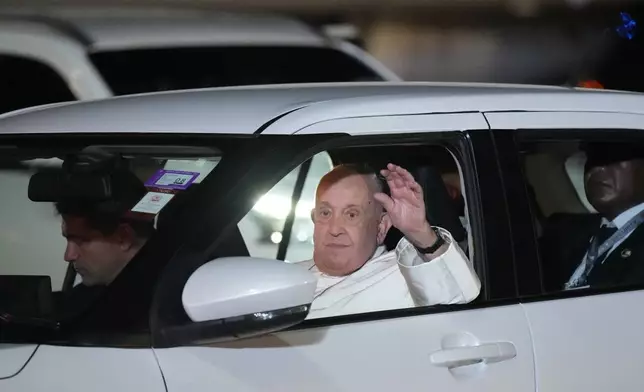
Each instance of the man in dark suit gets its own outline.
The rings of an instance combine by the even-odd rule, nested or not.
[[[131,261],[136,257],[143,258],[145,246],[155,230],[152,221],[129,217],[128,213],[147,192],[143,183],[131,172],[122,170],[111,173],[111,185],[114,196],[108,200],[97,201],[73,198],[60,200],[55,203],[56,210],[61,217],[62,234],[65,238],[67,243],[64,255],[65,261],[72,264],[78,275],[82,278],[82,282],[68,291],[54,292],[54,297],[58,320],[64,322],[75,319],[96,303]],[[122,302],[130,307],[135,307],[137,298],[129,298]],[[124,318],[125,308],[122,304],[120,318],[112,317],[116,321]]]
[[[601,143],[603,144],[589,144],[584,147],[587,157],[584,179],[587,199],[600,214],[560,214],[550,217],[541,242],[541,248],[546,280],[545,285],[548,290],[572,289],[587,287],[610,287],[644,283],[644,148],[633,144]]]

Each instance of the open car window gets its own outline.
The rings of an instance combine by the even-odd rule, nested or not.
[[[346,164],[365,165],[378,172],[389,163],[395,163],[407,169],[423,189],[427,220],[433,225],[447,230],[463,253],[472,256],[476,250],[472,243],[472,235],[463,186],[463,176],[457,160],[445,147],[438,145],[411,145],[395,146],[382,146],[339,148],[320,152],[294,168],[265,193],[254,194],[260,189],[253,189],[250,193],[235,196],[254,200],[254,206],[238,223],[239,233],[234,232],[216,249],[211,257],[248,256],[265,259],[278,259],[310,269],[313,268],[315,242],[314,233],[316,225],[312,216],[316,203],[316,192],[321,179],[337,165]],[[390,306],[387,301],[374,301],[358,296],[346,308],[351,308],[353,303],[360,304],[355,311],[343,310],[344,314],[355,314],[373,311],[391,310],[415,307],[412,301],[399,300],[399,306]],[[347,224],[334,223],[338,238],[348,238],[356,246],[363,246],[363,239],[371,236],[370,228],[366,224],[356,231]],[[373,254],[394,253],[404,236],[396,227],[391,227],[382,241],[376,247]],[[405,296],[406,289],[392,280],[390,297]],[[322,287],[335,277],[326,278],[322,273],[319,283]],[[358,199],[352,200],[333,200],[336,205],[344,203],[358,203]],[[243,241],[247,249],[242,250],[231,245]],[[392,276],[402,276],[397,268],[392,271]]]

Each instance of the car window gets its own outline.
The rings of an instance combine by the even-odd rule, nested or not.
[[[314,223],[311,212],[315,207],[315,193],[319,182],[333,167],[339,164],[366,165],[379,171],[391,162],[406,168],[413,175],[424,190],[427,218],[432,224],[449,230],[464,254],[473,255],[477,247],[471,244],[472,238],[463,185],[464,181],[459,165],[452,154],[443,146],[388,146],[386,147],[354,148],[344,148],[322,152],[311,158],[310,170],[307,174],[301,198],[293,200],[295,218],[293,224],[290,239],[284,238],[282,234],[285,227],[286,216],[291,212],[291,199],[302,164],[294,169],[269,191],[263,195],[258,195],[258,201],[253,208],[242,220],[239,225],[251,256],[267,258],[275,258],[280,245],[287,246],[285,261],[309,266],[313,257],[314,243],[313,239]],[[404,236],[393,226],[388,232],[376,252],[393,252]],[[375,311],[388,309],[389,300],[381,303],[373,303],[366,307]],[[404,295],[406,289],[399,287],[394,283],[390,289],[392,297]],[[393,272],[397,275],[401,273],[397,269]],[[410,305],[393,308],[402,308],[414,306]],[[356,243],[362,240],[355,238]]]
[[[76,98],[65,81],[57,72],[47,65],[39,61],[19,56],[1,54],[0,59],[0,82],[2,98],[0,102],[0,113],[46,104],[69,101],[74,101]]]
[[[299,166],[282,179],[268,192],[260,196],[252,209],[239,223],[240,230],[251,256],[267,258],[276,258],[280,244],[284,242],[283,234],[287,217],[291,209],[292,197],[302,165]],[[296,202],[294,217],[290,238],[287,246],[286,261],[298,261],[310,259],[313,254],[313,222],[311,218],[311,213],[314,205],[315,191],[318,183],[324,174],[332,169],[332,162],[328,153],[324,152],[312,157],[308,171],[302,174],[305,178],[301,196]]]
[[[644,208],[644,165],[644,142],[641,138],[621,139],[616,135],[598,137],[597,131],[571,135],[566,139],[566,132],[562,131],[554,139],[546,140],[525,138],[521,144],[523,172],[526,179],[531,200],[533,221],[538,240],[543,286],[546,292],[553,292],[639,285],[644,283],[644,272],[637,266],[642,265],[641,239],[638,239],[644,228],[636,218]],[[625,225],[628,230],[617,233]]]
[[[223,46],[219,47],[144,49],[94,52],[90,55],[90,59],[105,79],[115,95],[119,95],[157,91],[242,85],[364,81],[383,80],[374,71],[355,58],[335,49],[314,47],[244,46]]]
[[[313,253],[313,223],[311,219],[316,187],[322,176],[332,169],[332,162],[328,153],[322,152],[311,158],[309,164],[305,167],[303,187],[299,199],[295,200],[294,220],[290,227],[291,237],[287,242],[283,237],[288,215],[291,211],[291,205],[298,177],[304,165],[299,165],[264,194],[258,194],[253,207],[238,224],[239,229],[250,256],[270,259],[277,258],[280,244],[286,243],[286,255],[280,258],[287,261],[298,261],[310,259]],[[197,171],[206,176],[217,164],[203,165],[194,160],[174,160],[165,167],[180,170]]]

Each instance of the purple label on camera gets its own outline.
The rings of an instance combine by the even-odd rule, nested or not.
[[[191,185],[200,174],[197,172],[192,172],[172,170],[165,170],[161,169],[156,172],[154,176],[148,180],[145,184],[148,187],[155,188],[179,190],[185,190]]]

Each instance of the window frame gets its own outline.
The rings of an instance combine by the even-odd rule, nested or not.
[[[504,182],[511,184],[517,190],[515,203],[509,203],[510,211],[514,221],[522,223],[513,227],[513,245],[514,251],[526,265],[517,265],[517,278],[520,302],[526,303],[555,300],[566,298],[581,297],[623,292],[644,290],[644,284],[604,288],[589,288],[581,290],[563,290],[556,292],[546,292],[543,288],[543,272],[539,252],[537,233],[532,221],[532,213],[529,206],[529,198],[527,190],[527,176],[523,174],[524,169],[519,160],[522,143],[592,141],[599,142],[609,140],[615,142],[621,141],[626,142],[636,140],[644,143],[644,125],[642,129],[607,128],[603,129],[593,128],[539,128],[504,130],[491,130],[496,140],[502,140],[503,148],[499,150],[499,156],[504,157],[507,162],[512,161],[516,162],[515,168],[503,168]]]
[[[517,293],[515,279],[505,279],[503,275],[514,270],[514,255],[508,245],[510,238],[509,221],[505,197],[498,198],[498,190],[502,185],[498,161],[491,134],[487,130],[428,132],[343,137],[339,139],[327,139],[320,143],[312,143],[309,148],[291,160],[287,170],[282,173],[268,173],[271,177],[271,184],[279,182],[282,177],[319,152],[340,147],[362,147],[397,144],[442,144],[455,156],[464,178],[465,193],[474,247],[474,264],[482,282],[482,289],[479,298],[471,303],[462,305],[441,305],[428,307],[391,310],[308,320],[283,331],[310,329],[318,327],[456,311],[503,305],[515,300]],[[178,325],[166,324],[160,319],[162,297],[158,296],[156,310],[151,314],[155,348],[175,347],[174,340],[169,332],[179,334],[182,327]],[[165,272],[165,281],[159,282],[157,293],[166,291],[166,285],[171,286],[177,270],[187,260],[194,256],[187,253],[176,257],[168,265]],[[239,224],[238,220],[225,223],[230,231]],[[319,135],[291,136],[291,140],[314,137]],[[491,282],[503,286],[496,290],[490,290]],[[213,238],[210,248],[215,247],[219,239]],[[216,210],[216,202],[210,208]],[[174,282],[174,286],[186,283]],[[207,261],[200,260],[199,266]],[[285,140],[285,146],[291,141]],[[226,232],[223,228],[221,234]]]

